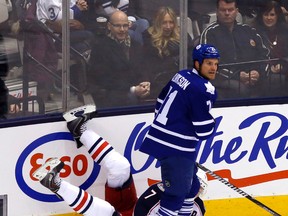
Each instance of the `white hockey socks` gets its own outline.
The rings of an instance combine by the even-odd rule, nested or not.
[[[186,199],[185,199],[183,204],[180,210],[179,211],[178,215],[181,216],[190,216],[192,214],[194,202],[194,198],[188,198]]]
[[[101,166],[102,160],[105,160],[105,158],[110,152],[114,150],[114,149],[109,143],[96,133],[94,131],[90,130],[87,130],[81,135],[80,140],[84,145],[87,149],[93,160]]]
[[[114,214],[115,210],[113,206],[107,202],[99,198],[91,196],[90,194],[83,190],[63,180],[62,181],[60,187],[57,193],[58,194],[63,198],[65,202],[67,202],[72,209],[78,213],[82,214],[86,216],[104,215],[111,216]]]
[[[179,211],[173,211],[165,208],[160,206],[160,207],[157,213],[155,214],[158,216],[177,216]]]
[[[104,139],[92,130],[87,130],[81,135],[80,140],[88,150],[88,152],[91,156],[94,161],[106,169],[107,173],[107,183],[109,187],[116,188],[121,187],[129,179],[130,173],[130,164],[128,160],[122,155],[115,151],[113,147]]]

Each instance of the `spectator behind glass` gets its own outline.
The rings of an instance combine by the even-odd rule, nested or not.
[[[0,50],[0,120],[6,118],[5,115],[7,114],[8,110],[8,90],[3,79],[2,78],[6,76],[8,71],[8,66],[7,59],[5,51],[5,48],[4,50]],[[3,37],[0,33],[0,44],[3,45],[4,41],[3,42]]]
[[[201,34],[200,41],[202,43],[207,43],[215,45],[218,48],[221,55],[221,64],[230,64],[232,65],[219,67],[219,72],[214,83],[218,90],[219,94],[219,98],[244,97],[249,97],[260,96],[262,93],[261,87],[262,81],[265,77],[267,63],[251,63],[247,64],[247,62],[260,60],[264,60],[268,58],[268,50],[263,44],[261,36],[257,34],[256,30],[245,24],[237,23],[236,18],[238,11],[236,0],[217,0],[217,21],[212,23],[205,28]],[[246,62],[246,64],[239,64],[239,62]]]
[[[9,92],[7,87],[3,79],[3,78],[7,76],[9,68],[8,66],[8,62],[5,49],[1,49],[0,52],[0,120],[2,120],[7,118],[7,114],[11,114],[19,112],[20,109],[20,105],[16,103],[12,103],[8,105],[8,101],[15,102],[17,98],[7,93]],[[0,48],[4,48],[4,44],[3,37],[0,33]]]
[[[85,29],[84,23],[85,19],[85,15],[84,13],[88,8],[87,2],[84,0],[71,0],[70,5],[70,17],[69,24],[71,32],[70,33],[70,41],[72,46],[81,53],[83,53],[88,50],[91,49],[90,44],[94,37],[93,33]],[[51,29],[56,33],[62,34],[62,0],[53,0],[49,1],[45,0],[37,0],[37,18],[44,23]],[[58,48],[61,49],[61,45],[59,45]]]
[[[137,41],[141,44],[143,44],[142,33],[144,31],[149,27],[149,23],[148,20],[141,18],[137,17],[136,7],[135,2],[136,0],[101,0],[99,1],[100,5],[99,4],[97,8],[96,13],[108,17],[114,12],[117,10],[120,10],[124,12],[128,15],[129,25],[129,34],[133,40]]]
[[[285,79],[285,75],[287,76],[288,65],[286,60],[280,59],[288,57],[288,44],[287,40],[288,36],[288,26],[285,20],[285,17],[283,13],[280,4],[276,1],[272,1],[270,0],[265,2],[267,3],[261,7],[259,12],[255,20],[254,26],[262,37],[265,45],[270,51],[269,55],[271,59],[276,59],[280,58],[279,61],[271,61],[268,72],[267,84],[265,85],[267,88],[267,94],[274,96],[279,96],[284,93],[288,94],[284,91]]]
[[[151,98],[156,98],[160,92],[160,91],[172,77],[179,69],[179,56],[180,34],[180,30],[177,24],[177,16],[175,12],[172,8],[168,7],[161,7],[157,12],[153,21],[153,25],[143,32],[144,54],[144,66],[143,64],[144,71],[147,77],[151,82]],[[192,45],[192,41],[189,35],[188,36],[189,44],[188,49],[191,49],[188,53],[191,53]]]
[[[131,38],[128,33],[129,23],[127,15],[119,9],[112,14],[107,25],[108,30],[108,34],[98,38],[95,43],[92,49],[90,63],[90,68],[88,74],[89,89],[94,98],[94,100],[98,107],[107,107],[131,105],[137,103],[139,98],[142,98],[148,96],[150,91],[150,82],[141,82],[141,71],[142,73],[141,62],[143,61],[142,46]]]
[[[288,22],[288,1],[286,0],[275,0],[281,5],[281,9],[285,17],[286,22]]]

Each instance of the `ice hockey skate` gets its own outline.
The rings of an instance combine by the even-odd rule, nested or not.
[[[57,192],[60,186],[61,181],[59,178],[59,173],[64,166],[64,163],[60,160],[57,158],[51,158],[39,168],[32,174],[33,177],[39,180],[42,185],[50,190],[55,193]]]
[[[67,123],[67,127],[72,134],[77,143],[77,148],[80,148],[83,144],[79,141],[80,137],[82,134],[86,129],[86,125],[89,120],[94,116],[91,115],[96,113],[96,106],[94,105],[86,105],[76,108],[75,108],[63,114],[63,118],[65,119]]]

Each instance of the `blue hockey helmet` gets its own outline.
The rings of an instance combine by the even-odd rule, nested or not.
[[[211,59],[215,58],[219,59],[220,57],[220,55],[217,49],[213,46],[209,44],[198,44],[193,50],[192,57],[194,62],[195,61],[197,60],[200,64],[202,64],[204,59]]]

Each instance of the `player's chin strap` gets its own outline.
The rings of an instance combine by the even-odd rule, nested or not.
[[[202,165],[198,163],[196,163],[199,168],[207,173],[227,186],[237,192],[241,195],[248,199],[254,203],[267,211],[272,215],[277,216],[281,216],[281,215],[270,208],[264,204],[254,198],[250,195],[245,192],[239,188],[232,184],[228,181],[215,173]]]

